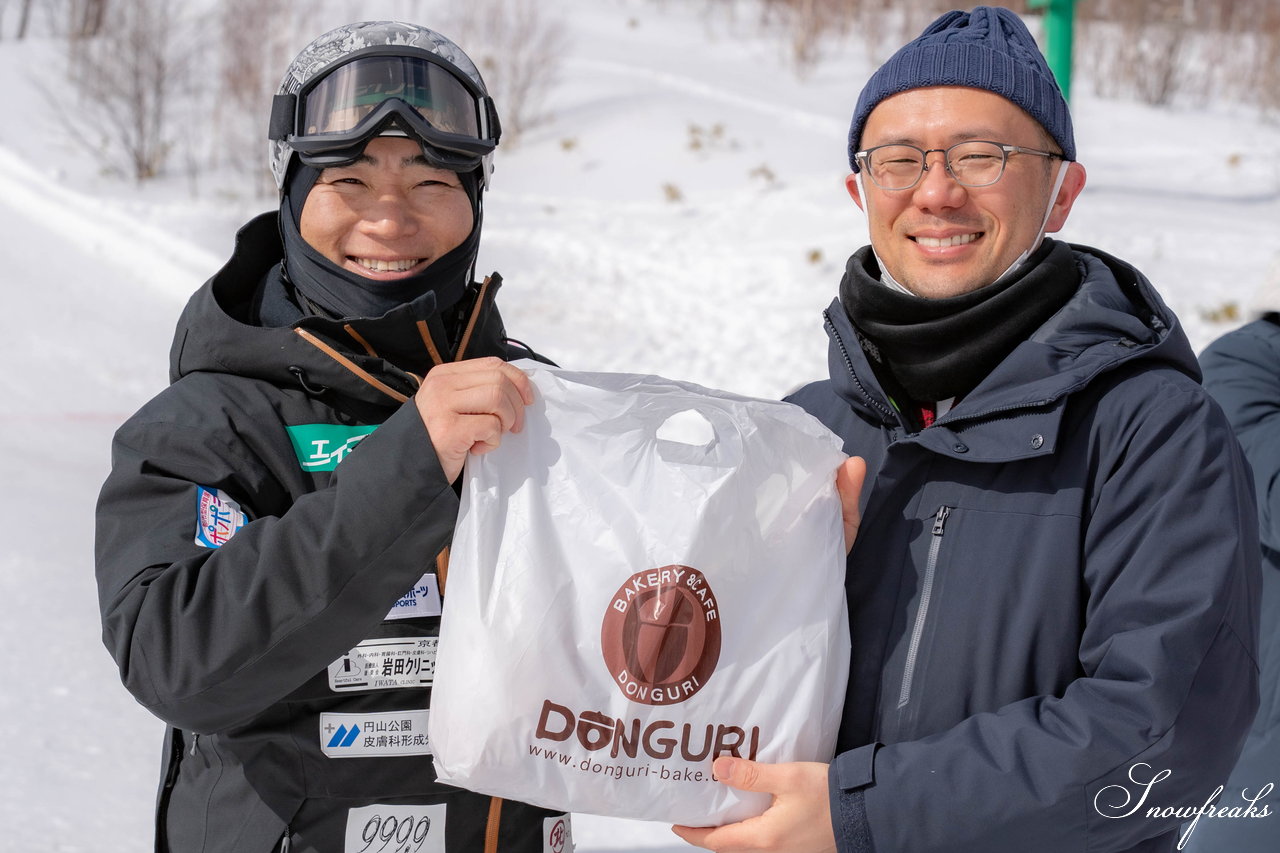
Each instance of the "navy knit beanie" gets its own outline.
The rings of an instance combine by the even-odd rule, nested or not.
[[[951,11],[938,18],[916,39],[903,47],[874,73],[860,94],[851,125],[848,152],[852,170],[860,170],[853,156],[859,149],[865,123],[873,109],[884,99],[911,89],[935,86],[961,86],[987,90],[1008,99],[1033,117],[1061,147],[1065,160],[1075,160],[1076,153],[1070,111],[1054,77],[1029,30],[1016,14],[1005,8],[978,6],[970,13]]]

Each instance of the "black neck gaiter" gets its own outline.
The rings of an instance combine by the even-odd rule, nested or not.
[[[299,165],[291,176],[281,203],[279,218],[284,249],[284,276],[300,296],[337,318],[376,318],[429,292],[435,292],[437,309],[444,314],[461,299],[467,287],[478,250],[482,216],[478,202],[478,190],[475,173],[459,175],[472,203],[474,222],[471,232],[463,242],[414,276],[391,283],[376,281],[342,269],[323,256],[302,238],[299,227],[302,205],[320,173],[314,168]]]
[[[957,297],[929,299],[896,292],[879,281],[880,273],[870,246],[862,248],[850,258],[840,288],[840,299],[855,328],[875,347],[872,355],[913,402],[930,403],[966,395],[1021,343],[1026,340],[1070,299],[1078,287],[1081,277],[1069,245],[1046,239],[1019,276]]]

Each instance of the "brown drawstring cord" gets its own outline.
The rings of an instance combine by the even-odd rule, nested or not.
[[[478,320],[479,315],[483,308],[487,292],[490,286],[492,277],[488,275],[481,284],[474,304],[469,316],[468,321],[456,352],[452,360],[456,362],[463,360]],[[445,361],[434,341],[427,325],[426,321],[418,321],[416,325],[423,341],[433,361],[433,365],[443,364]]]
[[[487,275],[480,287],[477,298],[458,348],[455,362],[463,359],[478,319],[479,314],[483,306],[487,291],[490,285],[492,277]]]
[[[402,403],[408,401],[409,397],[397,391],[379,380],[337,350],[308,331],[301,328],[293,329],[298,335],[336,361],[352,373],[383,393]]]
[[[492,277],[486,277],[482,284],[453,361],[459,361],[463,359],[485,299],[486,293]],[[497,848],[497,831],[502,799],[492,798],[488,829],[486,833],[486,853],[493,853]],[[440,596],[444,598],[450,557],[450,549],[447,545],[436,558],[437,578]],[[423,320],[416,325],[436,364],[444,363]]]
[[[490,805],[486,827],[484,851],[488,853],[497,853],[498,847],[501,810],[503,800],[498,797],[491,797]]]
[[[353,339],[363,347],[368,355],[372,357],[377,357],[377,353],[364,337],[357,332],[351,324],[344,324],[343,328]]]
[[[443,550],[436,556],[436,564],[438,584],[438,590],[441,596],[444,596],[449,564],[450,558],[450,546],[445,546]]]
[[[295,328],[296,333],[364,381],[400,402],[405,402],[410,398],[391,388],[360,367],[333,347],[305,329]],[[487,292],[493,277],[487,276],[481,285],[453,361],[463,360],[485,302]],[[434,365],[444,364],[445,360],[435,342],[424,319],[415,324]],[[343,328],[371,357],[377,357],[377,353],[364,337],[350,324],[345,324]],[[416,384],[421,385],[421,378],[409,372]]]
[[[433,339],[425,320],[418,320],[416,325],[422,340],[428,351],[434,366],[443,364],[444,360]]]
[[[409,397],[391,388],[366,371],[340,352],[305,329],[295,328],[296,333],[364,381],[400,402],[407,402]],[[453,361],[463,361],[493,277],[487,276],[482,283]],[[488,828],[486,834],[486,852],[491,853],[497,849],[497,833],[502,799],[492,798]],[[415,324],[435,366],[445,362],[432,337],[426,321],[420,320]],[[442,598],[445,593],[450,553],[447,545],[436,557],[436,566],[439,592]],[[377,356],[375,349],[349,324],[345,324],[344,329],[372,358]],[[414,374],[409,373],[419,386],[422,380]]]

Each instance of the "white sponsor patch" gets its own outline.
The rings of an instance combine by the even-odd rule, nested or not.
[[[386,616],[386,620],[438,616],[442,613],[441,599],[435,573],[427,573],[403,596],[395,604]]]
[[[345,837],[344,853],[444,853],[446,810],[445,804],[421,805],[378,805],[349,809]]]
[[[356,713],[324,713],[320,714],[319,731],[322,753],[331,758],[350,758],[354,757],[427,755],[432,753],[427,734],[428,709],[403,711]]]
[[[437,637],[410,637],[366,640],[328,666],[329,687],[334,691],[392,689],[430,686],[433,680],[438,644]]]
[[[197,525],[194,543],[207,548],[217,548],[224,544],[241,528],[247,523],[248,519],[237,502],[219,490],[198,485],[197,506]]]
[[[569,813],[558,817],[545,818],[543,822],[543,853],[571,853],[574,849],[570,816]]]

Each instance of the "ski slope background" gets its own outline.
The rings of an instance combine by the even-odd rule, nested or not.
[[[846,123],[870,64],[856,38],[800,80],[784,60],[779,41],[759,35],[748,12],[734,22],[704,13],[708,4],[633,0],[560,0],[571,42],[551,101],[555,117],[498,157],[479,266],[505,276],[501,302],[510,332],[570,368],[659,374],[752,395],[776,397],[826,370],[821,311],[833,298],[846,256],[866,240],[864,220],[843,189]],[[150,848],[161,726],[127,696],[100,641],[92,562],[92,511],[115,426],[165,383],[170,330],[185,299],[228,255],[236,226],[274,201],[246,198],[206,177],[195,196],[181,176],[138,187],[102,176],[54,118],[59,104],[30,84],[33,72],[58,66],[57,45],[38,39],[0,42],[0,84],[10,105],[0,129],[0,224],[6,316],[0,342],[0,451],[5,461],[0,498],[0,642],[10,672],[0,693],[0,850],[142,852]],[[1280,305],[1280,124],[1233,104],[1161,110],[1094,97],[1082,68],[1074,108],[1079,150],[1090,180],[1062,237],[1119,255],[1143,268],[1180,316],[1197,349],[1238,323],[1271,292]],[[680,850],[684,845],[660,825],[581,817],[575,823],[578,850]],[[399,15],[401,3],[363,3],[363,16]],[[343,21],[316,20],[314,34]]]

